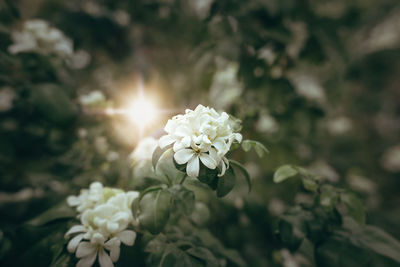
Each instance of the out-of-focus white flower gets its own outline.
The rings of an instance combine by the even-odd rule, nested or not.
[[[338,182],[340,177],[333,167],[328,164],[324,161],[319,160],[315,162],[309,167],[309,169],[310,171],[317,175],[321,176],[323,180],[324,179],[325,179],[331,182]]]
[[[393,172],[399,172],[400,170],[400,144],[386,150],[383,155],[381,161],[382,166],[387,170]]]
[[[205,19],[209,14],[211,6],[214,1],[212,0],[191,0],[188,2],[190,7],[200,19]]]
[[[257,54],[257,58],[259,59],[263,59],[269,66],[272,65],[277,57],[276,53],[274,52],[272,47],[268,45],[266,45],[258,50]]]
[[[279,128],[278,124],[274,118],[274,117],[269,114],[265,111],[264,111],[260,113],[260,116],[255,126],[258,131],[264,133],[274,133],[279,130]]]
[[[351,188],[357,191],[364,193],[372,194],[376,192],[377,188],[377,187],[376,183],[365,177],[360,175],[354,174],[350,174],[345,178],[347,178],[347,182],[348,182]]]
[[[115,161],[115,160],[119,159],[120,156],[118,152],[114,151],[110,151],[108,152],[106,157],[109,162]]]
[[[352,122],[349,118],[342,116],[341,117],[337,117],[330,120],[329,121],[327,125],[327,128],[329,132],[333,135],[340,135],[344,134],[350,130],[351,130],[352,126],[353,126]]]
[[[136,233],[131,230],[127,230],[130,224],[135,224],[131,209],[132,202],[139,196],[139,192],[133,191],[125,192],[119,189],[104,187],[99,182],[91,183],[89,190],[82,190],[79,196],[71,196],[67,199],[69,206],[77,206],[77,210],[82,213],[78,216],[82,224],[72,226],[65,235],[66,238],[76,234],[69,242],[66,249],[71,253],[76,253],[76,257],[80,259],[77,266],[86,267],[92,266],[98,256],[100,267],[115,266],[112,264],[118,260],[120,253],[120,244],[133,245],[136,238]]]
[[[13,107],[13,100],[15,99],[16,95],[14,91],[10,88],[6,87],[0,90],[0,112],[5,112],[9,110]]]
[[[288,21],[284,24],[286,24],[292,33],[293,36],[291,42],[286,46],[286,50],[287,54],[293,58],[297,58],[299,54],[303,48],[306,41],[308,37],[308,33],[306,24],[304,22],[294,21]]]
[[[199,160],[209,169],[215,169],[218,165],[221,170],[220,176],[224,175],[225,171],[229,166],[228,161],[225,156],[234,141],[241,142],[242,138],[241,134],[235,132],[238,123],[231,119],[228,114],[224,112],[220,113],[211,108],[198,105],[195,110],[191,110],[187,109],[184,115],[178,115],[169,120],[164,128],[167,134],[161,137],[159,141],[159,146],[163,148],[169,145],[173,144],[174,156],[175,161],[179,164],[183,164],[187,163],[187,174],[192,177],[197,177],[199,172],[200,167]]]
[[[101,91],[96,91],[93,91],[86,95],[83,95],[79,96],[79,101],[82,105],[87,106],[92,106],[98,104],[103,103],[107,100],[106,99],[104,95]]]
[[[130,22],[130,14],[123,10],[115,10],[112,15],[115,21],[119,24],[123,26],[125,26],[129,24]]]
[[[11,36],[13,43],[8,49],[11,54],[16,54],[26,52],[35,52],[46,55],[52,54],[56,54],[63,57],[67,56],[71,56],[73,53],[73,45],[72,41],[68,38],[59,30],[50,26],[46,21],[38,19],[30,20],[24,22],[22,30],[20,31],[12,31]]]
[[[304,97],[310,100],[316,101],[321,103],[325,101],[326,98],[324,89],[322,87],[317,79],[313,76],[306,73],[292,72],[288,74],[288,77],[294,85],[296,91],[299,95]]]
[[[76,207],[78,212],[82,212],[93,207],[98,204],[104,202],[104,193],[103,195],[104,188],[102,184],[98,182],[95,182],[91,184],[89,189],[87,189],[81,190],[81,192],[79,196],[69,196],[67,199],[67,204],[73,207],[77,206]]]
[[[217,58],[217,71],[214,76],[209,92],[209,98],[214,107],[218,108],[225,109],[232,105],[239,97],[242,93],[243,89],[243,85],[238,81],[237,77],[237,73],[239,69],[238,63],[234,62],[229,62],[221,58]]]
[[[75,69],[82,69],[86,67],[90,62],[91,61],[91,57],[89,53],[87,51],[83,50],[77,50],[70,58],[69,57],[67,62],[70,68]]]
[[[158,140],[152,137],[146,137],[139,142],[134,150],[131,154],[130,157],[134,165],[133,171],[133,175],[135,179],[135,182],[143,182],[142,178],[147,177],[153,177],[155,174],[152,162],[152,157],[153,153],[158,145]]]
[[[152,137],[147,137],[143,139],[137,144],[137,145],[134,151],[131,153],[130,158],[135,162],[137,162],[151,160],[154,151],[158,145],[158,140]]]

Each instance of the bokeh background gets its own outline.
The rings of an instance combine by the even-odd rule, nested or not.
[[[255,154],[234,152],[232,157],[244,162],[252,177],[253,191],[248,195],[246,183],[242,180],[227,197],[211,205],[209,227],[227,246],[237,249],[246,260],[259,267],[263,261],[270,261],[273,244],[268,240],[269,226],[273,217],[282,213],[287,206],[310,197],[298,191],[298,180],[277,185],[272,182],[273,171],[282,164],[290,163],[306,167],[338,186],[351,188],[364,200],[367,210],[367,223],[381,227],[400,240],[400,6],[398,0],[329,0],[325,1],[263,0],[246,1],[234,0],[144,0],[140,1],[92,0],[1,0],[0,6],[0,258],[8,253],[13,244],[5,236],[19,225],[74,194],[94,181],[100,181],[107,185],[125,188],[139,186],[139,174],[132,169],[129,156],[141,139],[147,136],[159,136],[168,118],[200,103],[228,112],[242,120],[244,137],[262,142],[271,152],[260,160]],[[11,54],[7,48],[13,43],[11,32],[21,28],[23,21],[38,18],[45,20],[63,32],[73,43],[74,54],[68,60],[36,53]],[[126,108],[138,95],[139,87],[161,111],[152,122],[143,128],[123,114],[110,115],[105,110]],[[27,241],[35,239],[27,234]]]

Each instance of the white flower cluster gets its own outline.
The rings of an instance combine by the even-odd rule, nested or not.
[[[38,19],[31,20],[25,21],[21,30],[22,31],[12,31],[11,36],[13,43],[8,49],[11,54],[16,54],[24,52],[36,52],[42,54],[48,55],[53,53],[63,57],[66,56],[71,56],[73,53],[73,45],[72,41],[68,38],[58,29],[51,27],[46,21]]]
[[[80,258],[77,267],[88,267],[92,266],[98,255],[100,267],[112,267],[119,257],[121,243],[129,246],[133,245],[137,234],[131,230],[127,230],[128,226],[134,222],[131,207],[132,201],[139,196],[139,192],[133,191],[125,192],[119,189],[104,187],[100,182],[93,182],[88,190],[82,190],[79,196],[71,196],[67,198],[68,205],[75,207],[79,213],[78,218],[80,218],[81,225],[72,226],[65,235],[68,239],[71,234],[78,234],[69,241],[67,248],[70,253],[75,253],[77,258]],[[109,254],[105,251],[108,250]]]
[[[229,161],[225,156],[229,150],[234,141],[241,142],[242,138],[241,134],[235,132],[236,122],[230,118],[226,112],[219,113],[212,108],[206,107],[202,105],[198,105],[195,110],[191,110],[187,109],[184,114],[177,115],[167,122],[165,129],[167,135],[161,137],[159,141],[159,146],[163,148],[169,145],[173,144],[174,156],[175,161],[179,164],[187,164],[186,169],[188,176],[193,177],[198,177],[200,168],[200,160],[208,169],[214,169],[218,167],[221,171],[220,176],[224,175],[227,168],[229,168]]]

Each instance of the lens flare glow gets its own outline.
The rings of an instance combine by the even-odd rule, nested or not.
[[[130,120],[134,123],[140,128],[144,128],[149,125],[157,119],[157,108],[154,103],[154,102],[147,98],[143,95],[139,95],[133,102],[127,111]]]

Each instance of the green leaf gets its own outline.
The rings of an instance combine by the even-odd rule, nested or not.
[[[236,180],[235,174],[232,168],[228,168],[230,169],[227,169],[224,175],[224,176],[218,178],[217,191],[217,196],[220,197],[226,196],[233,188],[235,184]]]
[[[201,163],[200,166],[199,176],[197,178],[199,181],[205,184],[206,184],[214,190],[217,188],[219,176],[218,178],[218,170],[216,169],[213,170],[206,167]]]
[[[248,266],[247,265],[238,252],[232,249],[225,248],[223,244],[212,234],[206,229],[202,229],[198,228],[194,230],[194,234],[201,240],[204,245],[212,251],[214,255],[223,257],[227,259],[229,261],[240,267],[244,266]]]
[[[194,210],[190,217],[193,222],[197,225],[200,226],[204,226],[209,221],[210,217],[210,212],[208,206],[202,202],[196,202],[194,208]]]
[[[212,267],[217,266],[218,266],[218,261],[217,259],[210,250],[207,249],[202,247],[194,247],[196,248],[191,248],[186,251],[189,254],[206,262],[206,266]]]
[[[180,171],[176,168],[174,163],[173,161],[173,157],[174,153],[172,148],[170,148],[165,151],[160,157],[156,165],[155,171],[158,176],[164,177],[168,184],[179,184],[182,180],[186,174],[185,173]]]
[[[53,84],[41,84],[31,89],[32,95],[32,101],[34,105],[37,109],[45,118],[54,123],[61,124],[71,121],[77,114],[78,110],[77,107],[71,100],[65,92],[64,89]]]
[[[315,255],[317,266],[322,266],[333,267],[337,266],[352,267],[362,267],[366,266],[383,267],[399,266],[400,262],[400,242],[379,228],[372,226],[368,226],[362,227],[348,216],[344,220],[344,228],[336,230],[325,240],[317,246]]]
[[[324,208],[328,210],[333,210],[338,202],[339,200],[339,196],[335,188],[331,186],[327,185],[326,185],[320,190],[322,191],[320,195],[319,196],[319,204]]]
[[[190,215],[193,211],[195,204],[195,196],[193,192],[187,189],[180,185],[175,185],[174,187],[170,188],[170,192],[171,192],[173,196],[173,200],[175,208],[181,211],[182,211],[182,213],[186,215]]]
[[[347,234],[350,238],[350,240],[354,245],[359,246],[365,249],[368,249],[375,253],[391,259],[395,261],[400,264],[400,241],[395,239],[390,235],[381,229],[377,227],[368,225],[363,227],[356,223],[349,217],[345,217],[343,222],[344,227],[347,232],[342,231],[340,234]]]
[[[365,208],[363,202],[354,194],[350,192],[345,192],[341,194],[340,195],[340,201],[345,204],[345,205],[347,209],[347,213],[356,221],[360,224],[363,225],[365,224],[366,216]]]
[[[46,211],[34,218],[27,222],[27,224],[34,226],[41,226],[49,223],[56,220],[63,219],[67,219],[72,218],[76,216],[76,211],[72,208],[67,205],[66,201],[62,202],[56,206]]]
[[[171,193],[166,190],[159,190],[157,191],[153,191],[143,196],[140,202],[139,207],[140,210],[139,219],[141,226],[143,227],[153,234],[157,234],[162,231],[167,222],[169,218],[171,202]]]
[[[242,143],[242,149],[246,152],[250,151],[253,147],[259,157],[261,157],[265,154],[268,154],[269,152],[267,148],[261,143],[257,141],[251,140],[243,140]]]
[[[73,256],[69,253],[63,249],[63,251],[51,262],[50,267],[70,267],[74,266],[74,262],[72,258]]]
[[[274,175],[273,180],[275,183],[279,183],[285,181],[285,180],[298,174],[298,169],[295,167],[291,165],[282,165],[284,166],[280,166],[275,172]]]
[[[240,163],[234,160],[229,160],[230,163],[232,167],[234,167],[241,171],[241,172],[245,178],[248,185],[249,193],[251,190],[251,185],[252,187],[250,175],[249,174],[245,167]]]
[[[317,192],[318,188],[318,184],[315,180],[308,178],[303,178],[302,181],[302,183],[305,189],[312,192]]]
[[[309,227],[308,223],[314,219],[312,213],[303,209],[300,207],[294,207],[287,210],[284,214],[280,216],[279,227],[279,234],[281,239],[285,246],[292,250],[297,250],[308,233]]]
[[[168,149],[169,149],[168,147],[163,149],[162,149],[158,146],[157,146],[152,155],[152,164],[154,169],[156,169],[156,166],[159,159],[164,152]]]
[[[155,191],[157,191],[163,189],[163,187],[159,185],[154,185],[156,186],[151,186],[147,188],[143,191],[140,194],[139,200],[141,200],[143,197],[144,196],[149,193]]]

